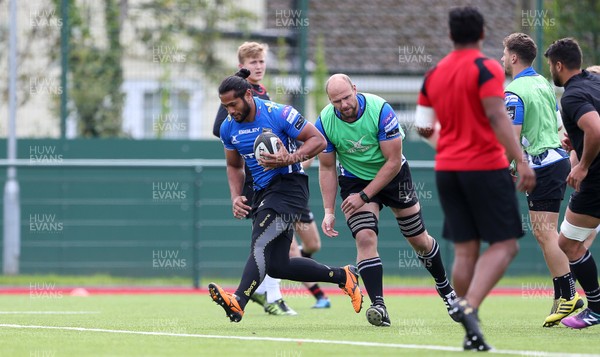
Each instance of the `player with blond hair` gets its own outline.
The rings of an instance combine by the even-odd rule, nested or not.
[[[266,58],[269,45],[256,42],[244,42],[238,49],[237,53],[238,59],[238,68],[245,68],[251,71],[247,81],[251,84],[253,95],[261,99],[270,100],[267,90],[262,83],[266,70]],[[312,212],[307,206],[300,214],[300,219],[296,226],[296,233],[302,241],[302,249],[299,248],[295,238],[293,239],[290,250],[290,257],[297,257],[301,256],[309,258],[320,249],[321,242]],[[283,300],[279,279],[274,279],[267,275],[265,279],[252,297],[253,301],[263,306],[265,311],[272,315],[296,315],[295,311]],[[331,306],[329,299],[316,283],[303,283],[317,301],[312,308],[327,308]],[[219,138],[221,125],[228,115],[227,110],[221,105],[214,121],[213,134]],[[243,194],[249,202],[252,202],[253,193],[252,186],[253,178],[246,166]],[[303,163],[304,168],[309,166]]]

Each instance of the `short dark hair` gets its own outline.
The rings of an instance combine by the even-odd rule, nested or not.
[[[554,41],[543,55],[553,63],[561,62],[567,69],[572,70],[580,69],[582,64],[582,51],[577,41],[573,38],[565,38]]]
[[[503,43],[504,47],[510,52],[516,54],[519,58],[520,61],[527,65],[531,65],[537,54],[537,47],[535,43],[532,38],[528,35],[524,33],[513,33],[504,38]]]
[[[235,74],[224,79],[221,83],[218,89],[220,95],[233,90],[235,98],[239,98],[244,96],[248,89],[252,89],[252,85],[245,79],[252,73],[248,69],[242,68]]]
[[[457,44],[465,44],[474,43],[483,37],[484,19],[482,14],[474,7],[467,6],[465,7],[460,7],[452,9],[449,13],[449,23],[451,39]]]

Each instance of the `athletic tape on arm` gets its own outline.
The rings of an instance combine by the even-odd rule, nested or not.
[[[415,126],[418,128],[429,129],[433,129],[433,125],[435,121],[435,113],[433,109],[434,108],[417,105],[416,109],[415,118]]]

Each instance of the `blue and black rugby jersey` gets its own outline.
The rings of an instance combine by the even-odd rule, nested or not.
[[[264,100],[254,97],[256,108],[255,121],[239,123],[228,116],[221,126],[220,131],[220,136],[225,148],[229,150],[237,150],[244,159],[254,180],[254,190],[260,190],[266,188],[274,176],[296,172],[303,172],[301,164],[297,163],[284,167],[265,171],[258,163],[254,156],[253,147],[256,137],[262,133],[264,128],[268,128],[279,137],[290,153],[295,152],[297,148],[296,139],[306,124],[304,117],[294,107]]]

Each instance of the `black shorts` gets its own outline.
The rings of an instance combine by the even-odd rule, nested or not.
[[[253,200],[254,195],[253,180],[250,169],[248,168],[247,164],[244,165],[245,175],[245,180],[242,192],[242,196],[246,196],[247,200],[246,204],[249,206],[252,206]],[[249,211],[245,218],[247,219],[252,218],[252,211]]]
[[[527,194],[528,207],[530,211],[541,211],[554,212],[558,213],[560,210],[560,204],[564,197],[566,186],[566,179],[570,171],[570,163],[568,159],[564,159],[543,167],[535,169],[536,177],[536,185],[533,192]]]
[[[574,213],[591,216],[596,218],[600,218],[600,175],[591,176],[588,172],[588,177],[585,178],[581,184],[579,192],[575,191],[571,194],[568,207]]]
[[[245,182],[242,195],[248,199],[248,205],[253,206],[253,199],[254,195],[253,184],[252,182]],[[307,205],[300,213],[300,217],[299,221],[303,223],[312,223],[314,220],[314,215]],[[251,219],[253,214],[251,209],[245,217],[247,219]]]
[[[524,236],[515,188],[509,170],[505,169],[486,171],[436,171],[436,182],[444,215],[443,237],[454,242],[464,242],[474,240],[481,240],[491,243]]]
[[[303,223],[312,223],[314,220],[314,216],[311,210],[310,210],[307,205],[302,211],[300,214],[300,218],[299,221]]]
[[[384,206],[403,209],[411,207],[418,203],[418,196],[415,191],[408,162],[404,162],[400,171],[383,189],[374,196],[370,197],[370,201],[378,203],[380,209]],[[341,190],[340,194],[343,201],[351,194],[358,193],[364,189],[371,181],[364,180],[357,178],[351,178],[340,175],[338,179]]]
[[[294,173],[276,176],[265,189],[259,191],[255,191],[252,209],[253,219],[257,213],[265,209],[272,209],[284,218],[284,222],[297,222],[301,220],[302,214],[308,205],[309,190],[308,185],[308,177],[304,174]]]
[[[248,205],[252,205],[254,195],[253,182],[251,181],[249,182],[245,182],[243,187],[242,194],[242,195],[246,197],[248,201],[247,202]]]

